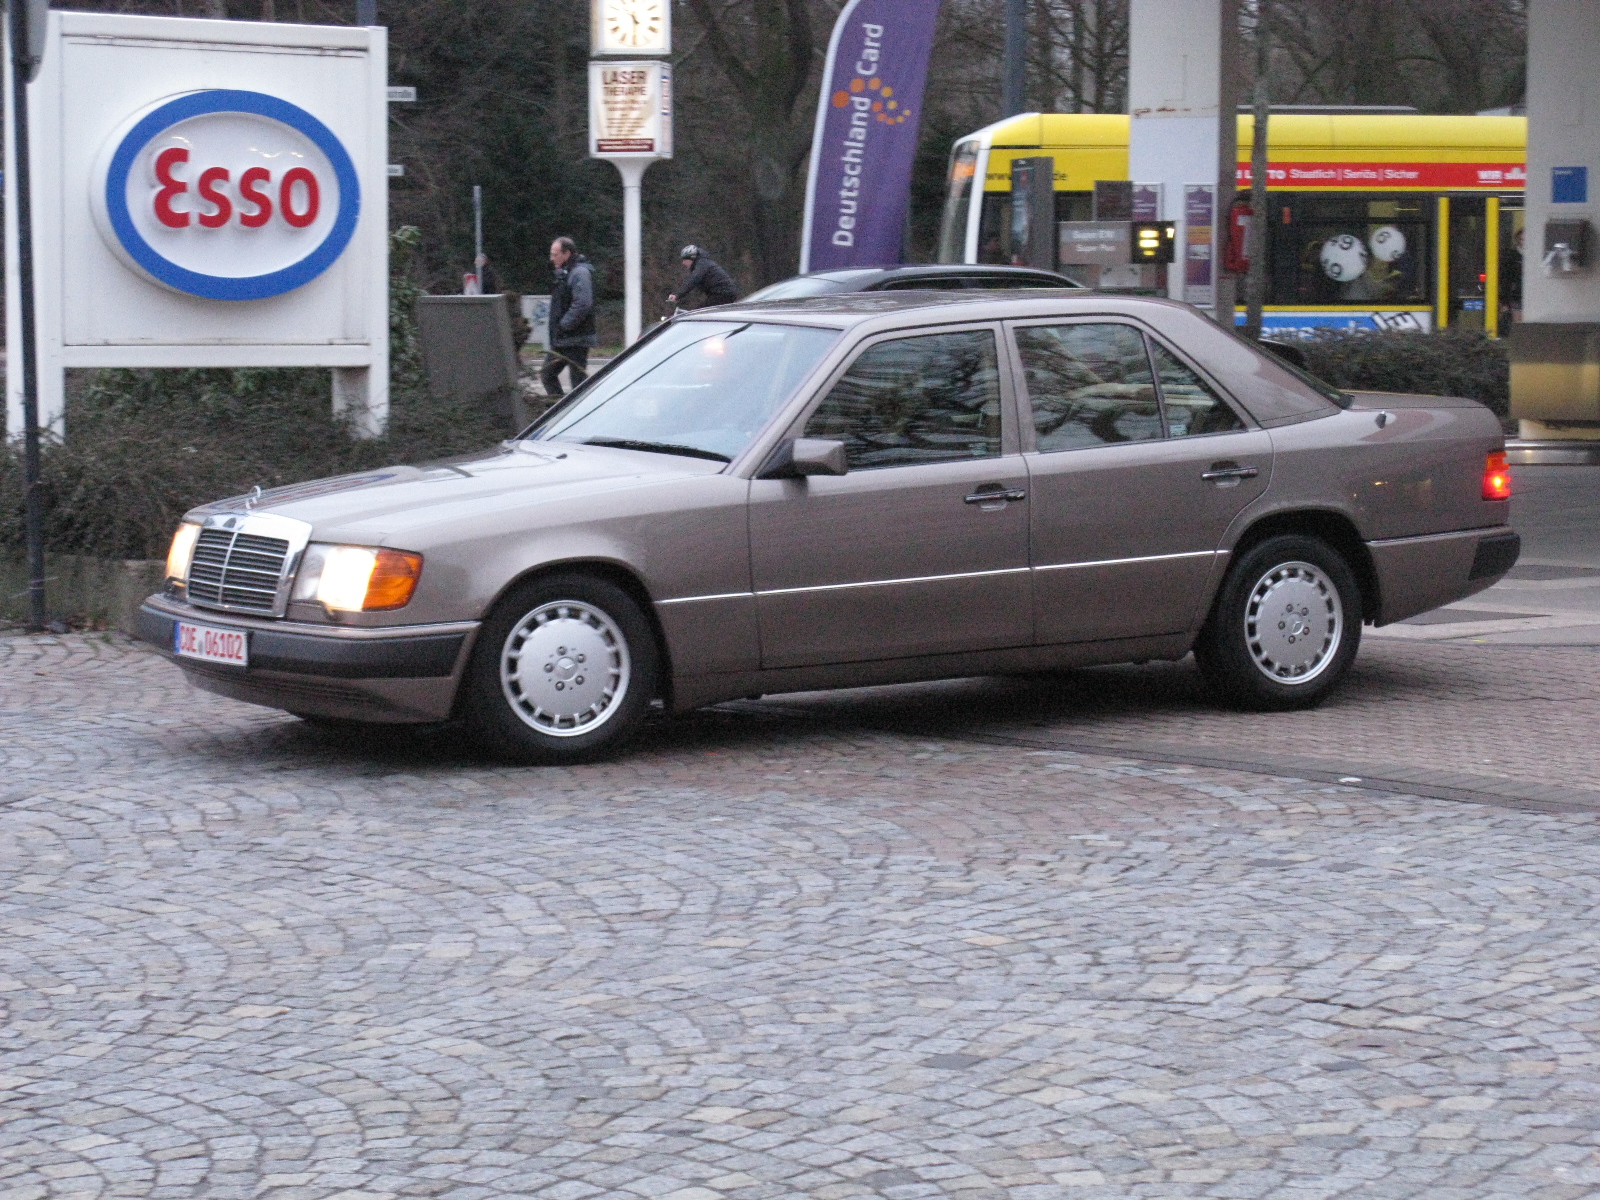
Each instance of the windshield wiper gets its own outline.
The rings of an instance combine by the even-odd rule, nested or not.
[[[643,440],[598,437],[584,440],[583,444],[670,454],[705,459],[727,463],[732,461],[730,457],[716,452],[689,446]]]

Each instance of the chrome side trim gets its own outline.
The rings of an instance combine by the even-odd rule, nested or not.
[[[823,585],[762,591],[755,593],[758,597],[901,585],[936,582],[964,579],[995,577],[1028,573],[1032,568],[1023,567],[1007,569],[869,581],[831,585]]]
[[[1172,554],[1054,564],[1038,566],[1032,569],[1039,571],[1049,571],[1088,568],[1198,558],[1213,558],[1228,553],[1224,551],[1199,551]]]
[[[733,593],[712,594],[664,599],[655,601],[656,605],[674,605],[710,601],[749,598],[755,594],[750,592],[737,592]]]
[[[655,601],[657,605],[672,605],[709,601],[785,595],[981,578],[1021,574],[1033,571],[1049,571],[1198,558],[1224,557],[1229,552],[1220,550],[1045,565],[1041,566],[891,579],[746,592],[725,593],[671,598]]]

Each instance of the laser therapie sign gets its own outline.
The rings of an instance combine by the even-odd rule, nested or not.
[[[857,266],[893,265],[900,262],[911,176],[918,139],[921,105],[940,0],[850,0],[839,15],[830,42],[813,141],[801,261],[802,272]]]
[[[164,99],[132,117],[106,144],[92,182],[95,220],[108,244],[124,263],[154,282],[181,293],[210,300],[247,301],[279,296],[313,281],[337,261],[355,234],[360,212],[360,187],[351,155],[327,126],[298,105],[261,92],[216,88]]]

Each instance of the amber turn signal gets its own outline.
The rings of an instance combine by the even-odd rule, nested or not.
[[[1482,496],[1483,500],[1502,501],[1511,499],[1512,491],[1511,476],[1505,451],[1496,451],[1487,456],[1482,483]]]
[[[383,548],[377,550],[376,557],[366,590],[362,611],[384,611],[402,608],[411,600],[422,570],[423,557],[418,554]]]

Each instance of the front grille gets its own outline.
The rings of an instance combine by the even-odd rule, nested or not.
[[[199,534],[187,579],[187,594],[191,602],[202,605],[267,613],[275,612],[278,591],[289,555],[288,540],[247,534],[225,529],[207,528]]]

